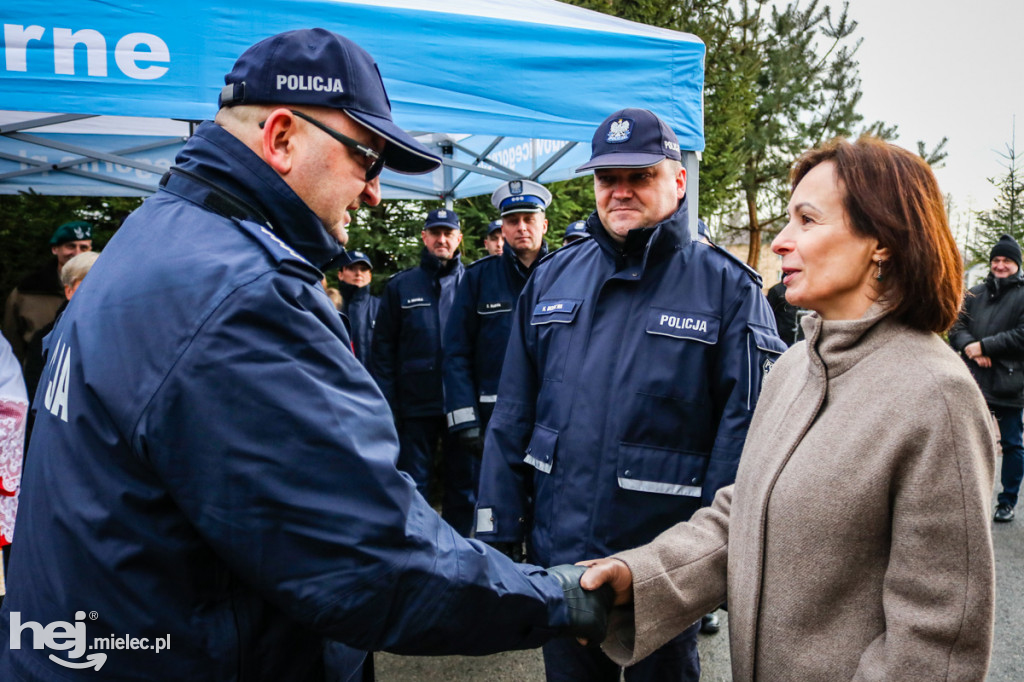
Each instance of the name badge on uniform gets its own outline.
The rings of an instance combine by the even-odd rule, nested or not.
[[[532,326],[551,323],[569,323],[573,321],[581,301],[569,299],[562,299],[558,300],[543,300],[537,303],[534,309],[531,321]]]
[[[401,305],[401,309],[408,309],[420,307],[428,307],[431,305],[431,301],[427,298],[422,296],[418,296],[414,297],[410,297],[404,300]]]
[[[693,312],[675,311],[662,308],[651,307],[649,312],[646,328],[647,333],[682,339],[687,339],[709,344],[716,344],[720,323],[719,318],[711,315]]]
[[[477,313],[481,315],[487,315],[511,312],[513,309],[513,303],[510,301],[499,301],[495,302],[479,302],[478,304]]]

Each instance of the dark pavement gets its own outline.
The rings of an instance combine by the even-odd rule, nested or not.
[[[997,598],[995,622],[995,638],[988,682],[1024,682],[1024,505],[1019,505],[1018,516],[1012,523],[993,524],[997,582]],[[376,654],[377,678],[378,682],[468,682],[472,681],[505,682],[531,682],[544,680],[543,667],[540,650],[511,652],[485,657],[405,657],[383,654]],[[722,631],[714,635],[700,635],[699,644],[703,670],[702,682],[728,682],[732,679],[730,670],[726,614],[719,612],[722,617]],[[996,464],[997,479],[1000,462]]]

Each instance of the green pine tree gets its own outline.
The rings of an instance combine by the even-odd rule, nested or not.
[[[998,189],[994,208],[976,213],[976,230],[968,245],[968,258],[971,263],[987,262],[992,245],[1004,234],[1010,234],[1020,243],[1024,243],[1024,172],[1017,164],[1018,154],[1015,147],[1015,130],[1010,142],[1006,144],[1004,152],[998,152],[998,156],[1004,161],[1000,164],[1007,170],[1004,175],[988,179]]]

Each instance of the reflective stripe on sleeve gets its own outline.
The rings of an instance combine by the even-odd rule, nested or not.
[[[447,422],[449,428],[467,422],[475,421],[476,419],[475,409],[471,407],[457,409],[447,414]]]

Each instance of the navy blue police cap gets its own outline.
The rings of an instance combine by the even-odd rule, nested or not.
[[[581,220],[570,223],[566,228],[564,236],[564,240],[569,241],[589,236],[589,232],[587,231],[586,222]]]
[[[496,231],[501,230],[502,226],[502,220],[494,220],[489,223],[487,230],[487,234],[490,235]]]
[[[533,213],[545,211],[551,200],[552,196],[549,190],[541,184],[527,179],[520,179],[507,182],[496,189],[492,194],[491,200],[493,205],[500,210],[502,216],[516,213],[529,212]]]
[[[681,152],[677,137],[670,127],[652,112],[644,109],[628,108],[613,113],[600,124],[592,139],[592,156],[588,162],[577,168],[577,172],[603,168],[635,168],[652,166],[667,158],[681,161]]]
[[[348,267],[356,264],[357,263],[364,263],[372,269],[372,264],[368,256],[364,252],[358,251],[347,251],[348,260],[343,267]]]
[[[433,210],[429,212],[423,228],[425,230],[435,227],[443,227],[461,231],[459,216],[452,210],[443,208]]]
[[[348,38],[321,28],[284,32],[263,40],[249,48],[241,55],[225,78],[219,101],[221,107],[250,104],[311,105],[343,110],[355,120],[388,141],[383,153],[387,167],[399,172],[413,174],[430,172],[440,166],[441,160],[394,123],[391,116],[391,107],[377,65],[368,53]]]

